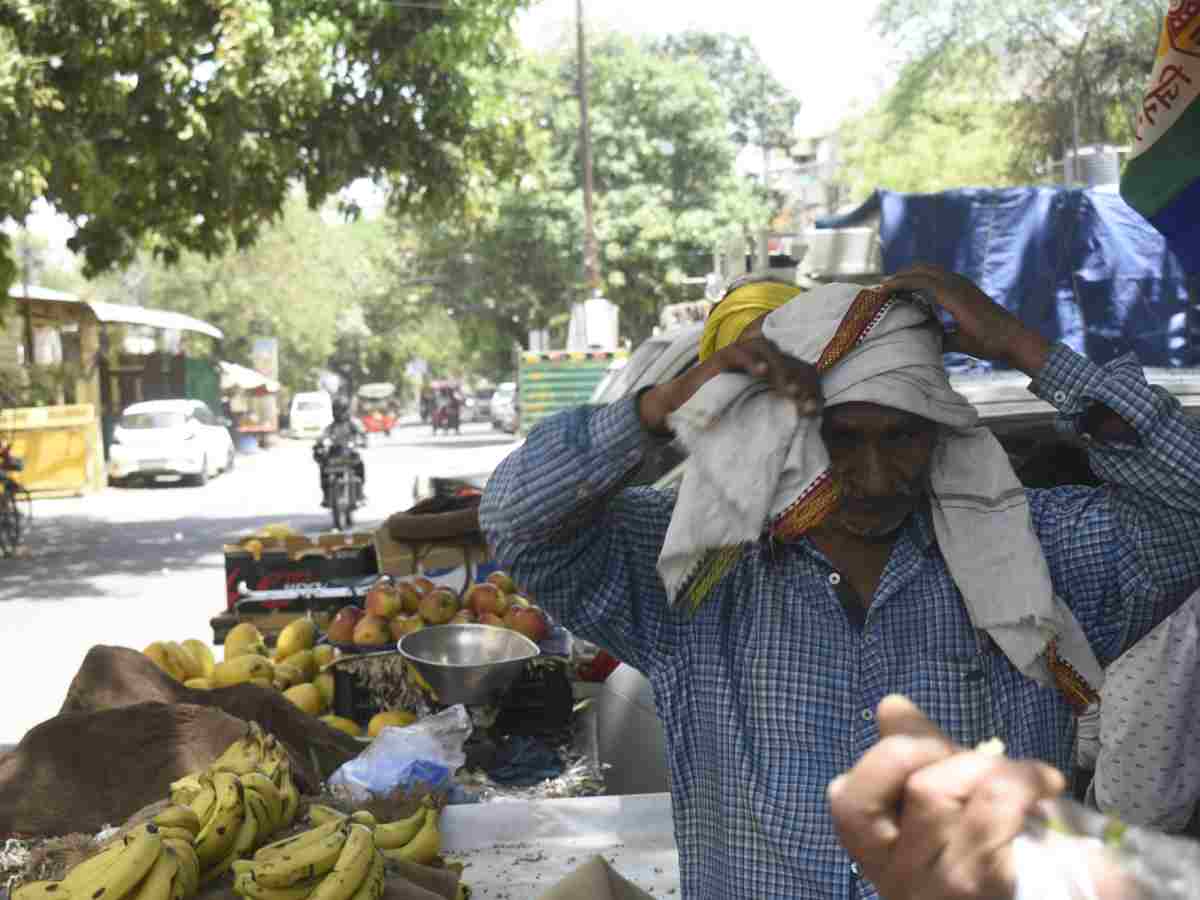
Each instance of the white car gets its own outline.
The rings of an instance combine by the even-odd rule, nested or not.
[[[516,406],[516,382],[504,382],[499,384],[489,401],[489,417],[493,428],[512,433],[516,432],[518,424]]]
[[[195,400],[177,399],[144,402],[128,406],[115,428],[109,453],[108,473],[111,482],[121,482],[139,479],[154,480],[164,476],[179,477],[202,486],[211,477],[234,468],[235,450],[228,428],[216,418],[205,403]]]
[[[332,397],[325,391],[296,393],[290,407],[289,427],[293,437],[302,438],[317,438],[333,420]]]

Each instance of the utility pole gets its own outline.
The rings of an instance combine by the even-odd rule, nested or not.
[[[583,169],[583,181],[585,228],[585,263],[589,290],[592,296],[600,296],[600,279],[597,248],[594,229],[593,188],[593,173],[588,105],[588,73],[583,0],[576,0],[577,18],[578,88],[581,118],[580,131],[581,157]]]

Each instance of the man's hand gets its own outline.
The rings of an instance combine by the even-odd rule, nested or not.
[[[830,784],[829,795],[836,829],[843,845],[886,900],[1010,900],[1015,884],[1010,842],[1022,831],[1026,817],[1041,800],[1059,795],[1066,785],[1062,775],[1047,765],[1028,761],[1016,761],[958,748],[905,697],[886,697],[877,710],[882,740],[852,769]]]
[[[639,412],[645,427],[654,432],[667,431],[667,417],[686,403],[708,380],[724,372],[747,374],[766,381],[773,390],[794,400],[801,415],[817,415],[824,409],[819,374],[815,366],[784,353],[772,342],[761,335],[760,321],[747,328],[740,340],[718,351],[702,363],[670,382],[657,386],[642,395]]]
[[[917,265],[886,279],[880,287],[887,295],[899,291],[918,291],[952,315],[958,326],[958,331],[947,336],[945,350],[965,353],[984,360],[999,362],[1017,369],[1034,378],[1045,365],[1051,347],[1047,341],[994,301],[967,278],[932,265]]]

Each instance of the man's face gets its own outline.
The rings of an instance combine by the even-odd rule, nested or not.
[[[859,537],[880,538],[893,534],[918,505],[926,490],[927,476],[938,435],[938,424],[909,413],[871,403],[853,402],[827,408],[823,416],[822,435],[830,454],[832,471],[843,491],[841,503],[828,520],[831,526]]]

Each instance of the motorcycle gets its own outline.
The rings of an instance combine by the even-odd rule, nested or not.
[[[321,466],[329,505],[335,530],[345,530],[353,525],[355,512],[363,501],[363,480],[360,474],[361,457],[353,447],[337,444],[325,447],[319,444],[314,450],[314,455]]]

